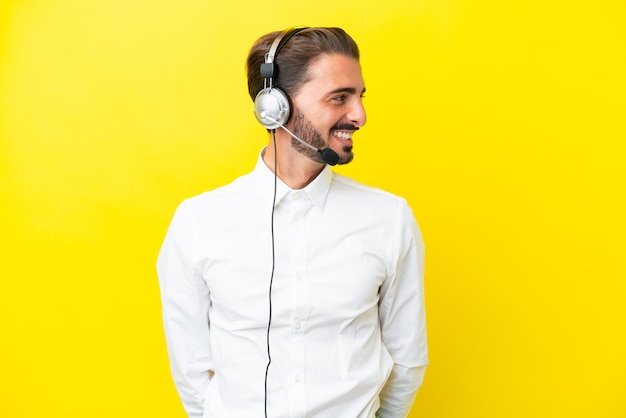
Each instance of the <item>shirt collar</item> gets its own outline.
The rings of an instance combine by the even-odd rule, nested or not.
[[[329,165],[326,165],[317,177],[305,187],[301,191],[307,194],[313,203],[319,208],[323,208],[333,180],[334,174]],[[273,171],[266,165],[262,158],[265,148],[260,153],[254,170],[252,174],[258,187],[255,188],[261,194],[263,199],[267,201],[268,205],[272,203],[275,176]],[[276,199],[275,204],[278,205],[283,198],[289,193],[294,191],[279,178],[276,178]]]

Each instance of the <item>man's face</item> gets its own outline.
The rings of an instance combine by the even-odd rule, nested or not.
[[[323,55],[310,66],[310,80],[302,86],[298,94],[292,97],[294,112],[291,123],[294,134],[319,149],[329,147],[339,155],[339,164],[345,164],[351,161],[353,157],[352,148],[352,133],[366,123],[366,116],[362,101],[365,90],[360,64],[356,59],[342,55]],[[292,139],[292,144],[294,148],[318,162],[322,162],[318,153]]]

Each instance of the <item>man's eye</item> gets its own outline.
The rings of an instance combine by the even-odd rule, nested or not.
[[[339,95],[341,96],[334,96],[332,99],[333,101],[338,102],[344,102],[346,98],[344,95]]]

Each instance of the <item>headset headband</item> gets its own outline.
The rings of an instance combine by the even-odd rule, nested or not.
[[[268,52],[265,56],[265,62],[262,64],[260,69],[261,75],[264,79],[264,88],[272,88],[272,79],[277,76],[276,66],[274,63],[275,58],[280,50],[287,42],[290,38],[308,27],[298,27],[296,28],[292,27],[281,32],[274,40]]]

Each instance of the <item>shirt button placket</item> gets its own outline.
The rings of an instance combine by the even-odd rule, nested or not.
[[[294,299],[292,325],[290,337],[291,374],[293,377],[291,395],[292,408],[295,417],[304,417],[306,413],[306,394],[304,368],[305,349],[304,342],[304,333],[306,329],[306,321],[309,307],[305,273],[306,269],[306,230],[304,224],[307,208],[310,203],[307,195],[297,190],[293,195],[294,213],[292,228],[292,246],[293,276],[295,280],[292,285]]]

